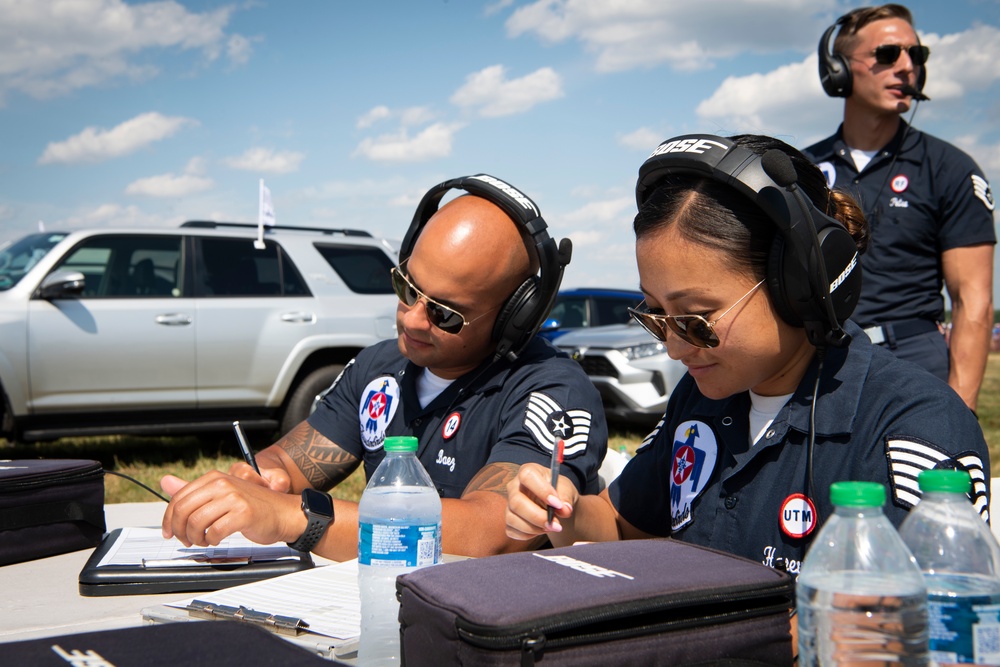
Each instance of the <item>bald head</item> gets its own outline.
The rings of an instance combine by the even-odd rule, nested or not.
[[[538,258],[530,238],[502,209],[485,199],[472,195],[465,195],[455,199],[440,208],[429,220],[419,235],[413,250],[413,256],[425,258],[429,255],[447,259],[447,270],[473,292],[484,292],[480,297],[489,296],[490,301],[499,301],[510,295],[524,280],[538,272]]]

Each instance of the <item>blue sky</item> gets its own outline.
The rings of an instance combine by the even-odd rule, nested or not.
[[[187,219],[256,220],[258,181],[263,178],[271,191],[278,224],[360,228],[401,240],[421,194],[445,179],[484,171],[508,181],[536,200],[555,237],[571,236],[576,249],[563,286],[634,287],[637,283],[631,231],[634,177],[643,159],[661,140],[686,132],[773,134],[801,148],[835,130],[843,102],[823,96],[816,72],[816,44],[825,27],[857,4],[825,0],[521,0],[217,1],[123,2],[119,0],[0,0],[0,243],[38,229],[174,226]],[[923,42],[932,48],[926,92],[933,100],[918,105],[914,125],[965,148],[997,185],[1000,172],[1000,0],[923,0],[910,3]]]

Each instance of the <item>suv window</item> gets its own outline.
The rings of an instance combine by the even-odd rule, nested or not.
[[[377,248],[360,248],[356,246],[347,246],[316,243],[316,248],[338,275],[353,292],[364,294],[393,294],[390,273],[393,265],[385,253]]]
[[[180,275],[181,237],[175,236],[151,236],[107,235],[86,240],[69,252],[56,268],[83,272],[85,279],[85,285],[81,296],[85,298],[155,297],[178,296],[182,294]]]
[[[588,312],[587,307],[587,297],[575,297],[559,296],[548,316],[549,318],[558,320],[561,328],[572,328],[585,327],[589,326]]]
[[[310,294],[302,278],[283,250],[272,241],[266,241],[264,250],[257,249],[251,239],[194,238],[195,243],[200,250],[195,253],[199,260],[196,267],[195,296],[207,297],[305,296]]]
[[[596,309],[596,314],[597,324],[602,325],[629,322],[630,316],[627,309],[638,305],[638,302],[632,299],[606,298],[594,298],[594,305]]]
[[[39,233],[29,235],[13,243],[0,248],[0,292],[14,287],[29,270],[67,235],[62,233]]]

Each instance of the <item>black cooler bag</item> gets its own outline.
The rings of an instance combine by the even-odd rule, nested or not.
[[[453,562],[418,570],[397,578],[402,662],[407,667],[426,665],[709,665],[792,665],[789,611],[793,604],[793,581],[787,574],[729,554],[673,540],[653,539],[591,544]]]
[[[94,547],[99,544],[106,529],[104,510],[104,471],[100,462],[91,460],[44,459],[40,460],[0,460],[0,566]]]

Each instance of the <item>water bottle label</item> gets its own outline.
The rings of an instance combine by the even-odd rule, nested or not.
[[[1000,664],[1000,595],[988,595],[953,597],[931,594],[928,603],[931,657],[938,663],[959,663]]]
[[[441,545],[440,524],[401,525],[361,522],[359,533],[359,563],[363,565],[395,567],[421,567],[441,562]]]

